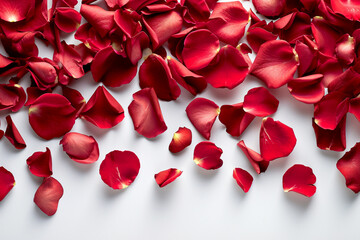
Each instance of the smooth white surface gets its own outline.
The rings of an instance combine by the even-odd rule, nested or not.
[[[358,239],[357,227],[360,220],[360,203],[358,197],[346,188],[344,179],[335,166],[342,153],[323,151],[317,148],[311,122],[313,106],[301,103],[292,98],[286,87],[271,91],[280,101],[279,109],[272,117],[292,127],[296,135],[298,142],[290,157],[274,160],[265,174],[257,175],[242,152],[236,145],[239,140],[243,139],[247,145],[255,150],[259,150],[259,131],[261,123],[261,118],[256,118],[240,138],[234,138],[227,134],[223,125],[217,119],[212,130],[211,141],[223,149],[224,166],[214,171],[207,171],[197,166],[192,159],[195,145],[204,140],[191,124],[185,113],[185,108],[193,98],[184,88],[178,101],[160,103],[168,130],[163,134],[154,139],[146,139],[135,132],[127,108],[132,100],[132,94],[139,90],[137,76],[130,84],[116,89],[108,89],[125,109],[125,119],[117,126],[108,130],[102,130],[81,119],[77,120],[72,131],[94,136],[99,143],[100,151],[100,160],[91,165],[82,165],[70,160],[59,145],[60,139],[45,141],[36,136],[28,122],[27,107],[11,116],[27,144],[26,150],[16,150],[4,137],[0,143],[0,164],[13,173],[16,180],[16,185],[6,198],[0,203],[0,239],[57,239],[155,239],[159,240],[186,239]],[[49,217],[42,213],[33,202],[33,196],[42,180],[31,175],[27,168],[26,159],[36,151],[45,151],[45,147],[49,147],[52,153],[54,177],[63,185],[64,195],[59,204],[58,211],[54,216]],[[115,149],[135,151],[141,162],[140,172],[135,182],[127,189],[116,192],[103,183],[98,172],[99,166],[106,154]],[[311,199],[295,193],[284,193],[282,189],[282,175],[290,167],[297,162],[311,167],[317,177],[317,192]],[[249,89],[263,84],[249,76],[243,83],[231,91],[224,89],[215,89],[210,86],[199,97],[204,97],[214,100],[218,105],[240,103]],[[173,134],[181,125],[191,129],[193,133],[193,144],[179,154],[172,154],[167,150]],[[163,189],[159,188],[154,180],[154,174],[171,166],[185,171],[178,179]],[[232,171],[236,166],[248,170],[255,179],[249,193],[244,194],[232,177]],[[89,72],[85,77],[70,86],[80,90],[87,101],[98,86]],[[347,124],[347,151],[358,141],[360,132],[359,122],[349,113]],[[52,57],[51,49],[46,49],[42,44],[40,56]],[[1,113],[2,130],[6,127],[4,118],[8,113]],[[29,74],[20,83],[26,87],[29,83]],[[243,2],[246,7],[250,6],[249,2]]]

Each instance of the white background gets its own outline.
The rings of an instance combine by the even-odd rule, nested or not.
[[[292,98],[286,87],[271,91],[280,101],[279,109],[272,117],[292,127],[298,140],[293,152],[289,157],[272,161],[266,173],[257,175],[242,152],[236,145],[242,138],[248,146],[259,152],[259,131],[262,119],[257,118],[243,134],[240,138],[234,138],[227,134],[223,125],[217,119],[212,130],[211,141],[223,149],[224,166],[214,171],[208,171],[200,168],[192,160],[195,145],[204,140],[195,129],[186,116],[185,108],[193,98],[184,88],[179,99],[172,102],[160,102],[164,117],[168,127],[166,132],[154,139],[146,139],[135,132],[127,108],[132,100],[132,94],[139,90],[137,76],[130,84],[116,89],[108,89],[125,109],[125,119],[113,129],[102,130],[83,120],[77,120],[72,131],[94,136],[99,143],[100,151],[100,160],[91,165],[82,165],[70,160],[59,145],[60,138],[46,141],[39,138],[30,127],[26,107],[11,116],[27,144],[25,150],[16,150],[4,137],[0,143],[0,164],[13,173],[16,180],[16,186],[0,204],[0,239],[89,239],[155,239],[159,240],[180,239],[356,239],[358,234],[358,226],[360,219],[360,203],[358,197],[346,188],[344,178],[336,168],[336,161],[344,154],[317,149],[311,122],[313,114],[313,106],[298,102]],[[33,196],[42,180],[31,175],[27,168],[26,159],[36,151],[45,151],[46,146],[51,149],[53,160],[53,177],[60,181],[64,189],[64,195],[60,201],[57,213],[50,218],[41,212],[33,202]],[[141,169],[134,183],[128,189],[117,191],[113,190],[103,183],[98,172],[101,161],[111,150],[130,150],[136,153],[141,163]],[[284,193],[282,187],[282,176],[287,169],[297,163],[304,164],[312,168],[317,178],[317,192],[311,199],[295,193]],[[240,103],[249,89],[263,84],[252,77],[248,77],[241,85],[230,91],[226,89],[215,89],[210,86],[198,97],[205,97],[213,100],[219,105]],[[193,143],[181,153],[173,155],[167,150],[174,131],[183,126],[190,128],[193,133]],[[183,174],[174,182],[161,190],[154,181],[154,174],[171,167],[183,170]],[[232,171],[236,166],[248,170],[255,179],[249,192],[244,194],[232,177]],[[98,86],[89,73],[70,87],[80,90],[87,101]],[[347,151],[358,141],[360,132],[359,122],[349,113],[347,123]],[[52,57],[52,50],[39,43],[42,57]],[[1,113],[1,128],[5,130],[6,124],[4,119],[7,113]],[[20,83],[26,88],[29,84],[29,74]],[[246,8],[250,7],[250,2],[242,2]]]

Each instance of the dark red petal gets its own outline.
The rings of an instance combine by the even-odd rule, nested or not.
[[[288,156],[293,150],[296,144],[296,138],[293,129],[284,124],[279,121],[275,121],[271,118],[264,118],[262,124],[260,131],[260,149],[261,155],[266,161],[270,161],[279,158]]]
[[[235,168],[233,171],[233,177],[236,181],[237,183],[242,189],[245,193],[248,192],[251,186],[253,181],[253,177],[245,170],[240,168]]]
[[[280,40],[273,40],[265,43],[261,46],[253,64],[250,70],[250,73],[266,83],[269,88],[276,88],[280,87],[288,82],[293,76],[296,71],[299,64],[298,56],[294,49],[286,41]]]
[[[15,185],[15,180],[13,174],[1,166],[0,169],[0,200],[1,202]]]
[[[86,23],[79,27],[75,34],[75,39],[82,41],[86,47],[93,51],[98,51],[110,45],[112,40],[106,37],[103,37],[97,32],[95,28],[90,25],[92,24]]]
[[[249,44],[256,54],[259,50],[262,44],[269,41],[274,40],[277,38],[277,35],[276,35],[265,29],[260,27],[251,27],[247,32],[246,38]]]
[[[355,144],[356,145],[349,150],[351,151],[346,152],[343,157],[339,159],[336,165],[338,169],[342,174],[345,178],[346,182],[346,186],[350,189],[355,193],[358,193],[360,190],[360,154],[360,144],[359,142]]]
[[[356,20],[356,21],[360,20],[360,2],[356,0],[330,0],[332,9],[333,9],[335,13],[337,13],[341,14],[350,20]]]
[[[309,167],[299,164],[295,164],[284,173],[283,178],[283,186],[284,192],[288,192],[291,191],[299,193],[305,196],[310,197],[314,195],[316,191],[316,186],[314,186],[314,185],[316,181],[316,177],[313,173],[312,169]]]
[[[159,102],[154,90],[151,88],[145,88],[132,95],[134,99],[129,106],[128,109],[134,125],[134,129],[140,134],[148,138],[154,138],[168,129],[164,121],[160,107]]]
[[[247,75],[249,71],[249,65],[243,54],[236,48],[230,45],[228,45],[222,48],[221,48],[217,56],[215,64],[209,66],[201,71],[201,73],[205,78],[207,82],[216,88],[225,88],[232,89],[242,83]]]
[[[42,90],[46,90],[46,89],[54,87],[57,83],[58,81],[58,77],[57,72],[54,66],[51,64],[45,61],[35,61],[33,62],[29,62],[28,65],[29,66],[31,75],[39,89]]]
[[[255,117],[254,115],[245,112],[243,108],[243,103],[237,103],[239,104],[229,105],[225,105],[221,106],[220,111],[219,118],[220,122],[224,124],[226,128],[226,132],[228,132],[231,136],[238,137],[242,134]]]
[[[169,56],[167,58],[169,68],[170,68],[172,76],[178,83],[192,94],[195,96],[196,95],[201,92],[206,88],[207,84],[206,79],[205,81],[204,77],[192,72],[189,70],[181,63],[174,58],[173,58]]]
[[[96,82],[103,82],[105,86],[110,87],[118,87],[124,84],[130,83],[135,76],[137,71],[137,65],[133,65],[129,59],[119,55],[114,52],[113,48],[110,46],[103,49],[96,54],[94,58],[91,66],[91,70],[93,77]]]
[[[0,1],[0,18],[5,21],[12,23],[18,22],[27,18],[29,13],[30,14],[34,14],[35,8],[35,0],[25,0],[11,1],[4,0]]]
[[[316,67],[317,63],[317,50],[314,48],[318,46],[309,45],[306,43],[299,41],[297,41],[295,45],[295,50],[297,53],[299,57],[299,62],[298,73],[299,77],[303,76],[305,73],[313,71]]]
[[[26,99],[26,95],[24,90],[20,85],[12,83],[8,84],[0,84],[0,110],[10,109],[11,111],[15,112],[19,110],[24,104]]]
[[[133,183],[139,172],[140,166],[140,162],[136,154],[130,151],[120,151],[116,150],[107,154],[105,158],[101,163],[99,172],[103,181],[109,186],[114,189],[126,189],[129,185]]]
[[[58,7],[57,9],[56,7],[56,12],[54,20],[55,23],[60,30],[66,32],[66,33],[70,33],[76,30],[80,25],[81,21],[81,17],[80,13],[75,10],[71,8],[65,7]]]
[[[249,13],[242,5],[240,1],[235,1],[231,2],[218,2],[215,7],[207,23],[207,28],[213,33],[218,36],[219,40],[223,42],[231,45],[236,47],[236,46],[244,34],[246,25],[247,25],[250,19],[249,17]]]
[[[53,174],[52,169],[52,160],[51,153],[48,147],[45,152],[36,152],[31,155],[26,161],[30,171],[33,175],[40,177],[48,177],[52,175]]]
[[[83,4],[82,3],[80,12],[81,14],[87,21],[89,23],[93,26],[100,35],[102,37],[103,37],[110,32],[113,28],[115,24],[114,17],[114,11],[107,11],[98,6],[94,5],[91,5]]]
[[[321,149],[325,150],[340,151],[344,151],[346,147],[346,114],[341,121],[339,123],[334,130],[332,130],[324,129],[318,126],[314,121],[314,118],[313,121],[312,126],[313,126],[316,138],[317,146]]]
[[[191,130],[185,127],[180,127],[177,132],[174,133],[172,140],[169,146],[169,151],[173,153],[175,153],[179,152],[183,150],[191,144],[192,140],[192,134]]]
[[[116,11],[114,17],[115,22],[117,25],[125,35],[129,38],[134,37],[135,34],[141,29],[140,22],[137,22],[131,14],[133,13],[133,12],[125,10],[119,9],[117,10]]]
[[[17,128],[13,122],[10,115],[9,114],[6,118],[7,123],[7,127],[5,132],[5,136],[16,149],[24,149],[26,146],[26,144],[24,140],[19,132]]]
[[[142,31],[140,32],[132,38],[127,41],[125,51],[126,49],[126,53],[130,60],[135,66],[142,57],[142,54],[143,50],[149,46],[149,40],[148,35],[144,32]]]
[[[165,170],[158,173],[154,175],[155,180],[159,186],[160,188],[164,187],[175,180],[177,178],[182,174],[182,171],[174,168],[170,168],[170,169]]]
[[[37,190],[35,194],[34,199],[35,204],[39,207],[41,211],[43,211],[46,215],[51,216],[55,214],[57,210],[59,201],[63,195],[64,190],[63,189],[62,185],[55,179],[51,177],[44,178],[44,179],[42,183]]]
[[[83,97],[80,92],[74,89],[64,86],[62,88],[62,92],[63,96],[67,98],[73,107],[78,111],[79,111],[85,106],[86,102],[86,101]]]
[[[214,143],[206,141],[203,141],[196,145],[195,149],[194,150],[194,155],[193,159],[196,164],[201,167],[207,170],[212,170],[220,168],[223,164],[223,162],[220,158],[223,152],[222,149],[217,147]]]
[[[351,113],[356,117],[359,122],[360,120],[360,96],[355,97],[357,98],[353,98],[350,100],[349,111]]]
[[[25,104],[25,106],[27,106],[31,105],[35,102],[37,98],[46,93],[50,93],[53,91],[50,89],[48,89],[44,91],[41,90],[37,87],[28,87],[26,90],[27,96],[27,100]]]
[[[356,97],[358,94],[358,90],[360,87],[360,83],[359,78],[360,80],[360,74],[356,68],[356,64],[354,67],[351,67],[346,70],[341,74],[335,77],[332,81],[328,86],[328,89],[329,93],[334,92],[341,92],[345,94],[346,95]]]
[[[115,126],[119,123],[124,119],[124,111],[120,104],[117,101],[103,86],[99,86],[88,101],[79,116],[90,122],[96,126],[100,128],[110,128]]]
[[[65,134],[60,143],[63,147],[63,151],[74,161],[84,164],[88,164],[93,163],[97,161],[99,157],[99,149],[98,144],[92,136],[88,136],[80,133],[72,132]]]
[[[130,1],[128,0],[105,0],[105,1],[109,8],[115,8],[117,6],[121,7],[128,3]],[[84,0],[83,0],[83,4],[84,2]],[[94,0],[89,0],[92,1]]]
[[[323,75],[321,74],[312,74],[314,75],[310,75],[291,80],[288,84],[288,88],[292,96],[298,100],[305,103],[311,104],[319,102],[321,100],[325,93],[324,87],[322,83]]]
[[[283,11],[286,6],[286,0],[269,1],[267,0],[252,0],[252,4],[253,3],[256,10],[261,14],[267,17],[275,17],[280,15]]]
[[[220,110],[217,104],[216,105],[213,101],[203,98],[196,98],[187,106],[186,111],[188,117],[191,122],[201,135],[205,138],[209,140],[210,139],[210,135],[211,129],[216,119],[219,114]]]
[[[141,88],[153,88],[158,98],[162,100],[169,101],[177,99],[180,95],[181,91],[175,80],[172,76],[169,67],[165,61],[162,57],[156,54],[152,54],[144,61],[139,70],[139,82]]]
[[[242,140],[236,145],[238,145],[245,155],[256,172],[259,174],[266,171],[269,165],[269,161],[265,161],[261,156],[260,154],[251,149],[246,146],[243,140]]]
[[[272,114],[276,112],[277,108],[278,108],[279,102],[266,88],[263,87],[260,87],[256,88],[250,89],[244,98],[244,111],[258,117],[264,117]]]
[[[185,6],[187,11],[186,13],[190,15],[190,19],[187,19],[185,14],[184,20],[186,20],[192,23],[200,22],[204,22],[207,21],[210,15],[210,8],[207,3],[206,0],[181,0],[181,5]]]
[[[295,12],[281,18],[274,23],[275,27],[280,30],[279,37],[284,40],[290,43],[290,44],[294,44],[297,40],[302,38],[305,36],[311,36],[312,33],[310,23],[311,23],[311,19],[309,15],[305,13],[301,12]]]
[[[318,54],[319,58],[318,65],[315,73],[319,73],[324,75],[324,77],[322,81],[324,86],[327,87],[340,76],[343,72],[343,68],[337,59],[337,58],[326,56],[320,53]]]
[[[204,29],[192,32],[188,34],[184,41],[184,47],[182,51],[182,58],[186,66],[191,70],[198,70],[203,68],[209,65],[209,64],[214,58],[217,54],[220,49],[220,44],[219,40],[216,35],[215,35],[208,30]]]
[[[30,106],[29,111],[29,121],[31,126],[37,135],[47,140],[63,136],[66,133],[71,130],[75,122],[75,116],[76,110],[72,107],[70,102],[63,96],[58,94],[47,93],[42,95]]]
[[[342,36],[337,42],[335,50],[336,55],[339,60],[346,65],[350,65],[354,60],[356,56],[355,51],[355,42],[354,38],[349,35],[350,34],[346,34]]]

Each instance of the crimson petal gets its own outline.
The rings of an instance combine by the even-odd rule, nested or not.
[[[194,155],[193,159],[196,164],[201,167],[207,170],[214,170],[219,168],[223,165],[223,161],[220,158],[223,152],[221,148],[217,147],[214,143],[206,141],[203,141],[196,145],[196,146],[194,150]]]
[[[12,173],[1,166],[0,169],[0,200],[1,202],[15,185],[15,181],[14,177]]]
[[[278,108],[279,102],[267,89],[262,87],[260,87],[256,88],[250,89],[244,98],[244,103],[243,105],[244,111],[258,117],[264,117],[272,114],[276,112],[277,108]]]
[[[56,7],[56,12],[54,21],[57,27],[62,31],[67,32],[65,33],[70,33],[76,30],[80,25],[81,21],[81,17],[80,13],[75,10],[71,8],[65,7],[58,7],[57,9]]]
[[[321,74],[312,74],[314,75],[310,75],[294,79],[288,82],[288,88],[292,96],[298,100],[305,103],[311,104],[319,102],[321,100],[325,93],[325,91],[324,87],[322,83],[323,75]]]
[[[339,159],[336,165],[338,169],[342,174],[345,178],[346,182],[346,186],[350,189],[355,193],[358,193],[360,190],[360,158],[360,143],[356,143],[355,146],[350,149],[350,151],[346,152],[343,157]]]
[[[312,169],[309,167],[299,164],[295,164],[284,173],[283,178],[283,188],[285,192],[287,192],[291,191],[299,193],[305,196],[310,197],[314,195],[316,191],[316,186],[314,186],[314,185],[316,181],[316,177],[313,173]]]
[[[158,173],[154,175],[155,180],[159,186],[160,188],[164,187],[175,180],[177,178],[182,174],[182,171],[174,168],[170,168],[170,169],[165,170]]]
[[[350,65],[354,60],[356,56],[355,51],[355,39],[348,34],[344,34],[340,39],[338,39],[335,50],[336,55],[340,62],[344,63],[344,65]]]
[[[39,207],[41,211],[43,211],[46,215],[51,216],[55,214],[57,210],[59,201],[63,195],[64,190],[63,189],[62,185],[55,179],[51,177],[44,178],[44,179],[42,183],[37,190],[35,194],[34,199],[35,204]]]
[[[8,84],[0,84],[0,110],[10,109],[11,111],[15,112],[19,110],[24,104],[26,99],[26,95],[24,90],[20,85],[12,83]]]
[[[40,177],[49,177],[53,174],[52,169],[52,160],[51,153],[48,147],[45,152],[36,152],[31,155],[26,161],[30,171],[33,175]]]
[[[286,0],[269,1],[267,0],[252,0],[252,4],[253,3],[256,10],[261,14],[267,17],[274,17],[278,16],[282,13],[286,6]]]
[[[237,183],[242,189],[245,193],[248,192],[251,186],[253,181],[253,177],[245,170],[240,168],[235,168],[233,171],[233,177],[236,181]]]
[[[5,21],[12,23],[18,22],[27,18],[29,14],[34,14],[35,8],[35,0],[25,0],[11,1],[3,0],[1,1],[0,2],[0,18]]]
[[[260,154],[251,149],[246,146],[244,141],[242,140],[237,144],[243,152],[256,172],[259,174],[266,171],[269,165],[269,161],[265,161],[261,156]]]
[[[10,115],[9,114],[6,118],[7,123],[7,127],[5,132],[5,136],[16,149],[24,149],[26,146],[26,144],[24,140],[19,132],[17,128],[13,122]]]
[[[113,28],[115,24],[114,15],[114,11],[107,11],[98,6],[94,5],[81,4],[80,14],[87,20],[88,24],[89,23],[93,26],[100,35],[102,37],[103,37],[109,33]]]
[[[179,152],[183,150],[191,144],[192,140],[192,134],[191,130],[185,127],[180,127],[177,132],[175,132],[169,146],[169,151],[173,153],[175,153]]]
[[[359,1],[353,0],[330,0],[332,9],[333,9],[335,13],[337,13],[341,14],[347,18],[347,19],[352,20],[359,21],[360,19],[360,12],[359,14],[360,9],[360,5]]]

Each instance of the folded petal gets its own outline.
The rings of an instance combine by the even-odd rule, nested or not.
[[[53,174],[52,169],[52,160],[51,153],[49,147],[48,149],[47,147],[45,152],[36,152],[31,155],[26,161],[30,171],[33,175],[40,177],[49,177]]]
[[[246,35],[246,38],[249,44],[256,54],[259,50],[262,44],[269,41],[274,40],[277,38],[277,35],[261,27],[255,27],[255,26],[249,28]]]
[[[350,189],[355,193],[359,193],[360,189],[360,143],[356,143],[355,146],[350,149],[350,151],[346,152],[343,156],[343,157],[339,159],[336,165],[338,169],[344,177],[346,181],[346,186]]]
[[[54,21],[57,27],[62,31],[68,33],[70,33],[76,30],[80,26],[81,20],[81,16],[79,12],[78,12],[74,9],[66,7],[57,7],[56,10],[55,17]]]
[[[282,39],[286,41],[291,44],[294,44],[297,40],[302,38],[305,36],[311,36],[312,34],[311,27],[310,22],[311,24],[311,19],[309,15],[307,13],[301,12],[293,12],[283,17],[276,21],[274,25],[280,31],[279,35],[280,39]]]
[[[236,145],[238,145],[245,155],[256,172],[259,174],[266,171],[269,165],[269,161],[264,160],[260,154],[251,149],[246,146],[244,141],[242,140]]]
[[[14,177],[12,173],[1,166],[0,169],[0,201],[2,201],[15,185],[15,181]]]
[[[185,127],[180,127],[177,132],[175,132],[169,146],[169,151],[173,153],[175,153],[179,152],[183,150],[191,144],[192,140],[192,134],[191,130]]]
[[[26,146],[26,144],[20,133],[15,125],[12,120],[11,116],[9,114],[6,118],[7,126],[5,133],[5,136],[16,149],[24,149]]]
[[[276,112],[277,108],[278,108],[279,102],[266,88],[262,87],[258,87],[256,88],[250,89],[244,98],[244,102],[243,105],[244,111],[255,116],[262,117],[264,117],[272,114]]]
[[[182,174],[182,171],[174,168],[170,168],[170,169],[165,170],[158,173],[154,175],[155,180],[159,186],[160,188],[164,187],[175,180],[176,179]]]
[[[302,102],[310,104],[316,103],[320,101],[326,92],[322,83],[323,75],[321,74],[312,74],[314,75],[310,75],[294,79],[288,82],[288,88],[292,96],[296,99]]]
[[[99,172],[104,183],[114,189],[126,189],[129,185],[133,183],[139,172],[140,166],[140,162],[136,154],[130,151],[122,151],[114,150],[106,155],[105,159],[101,163]]]
[[[291,191],[299,193],[305,196],[310,197],[314,195],[316,191],[316,186],[314,186],[314,185],[316,181],[316,177],[313,173],[312,169],[309,167],[299,164],[295,164],[284,173],[283,178],[283,186],[284,192],[288,192]]]
[[[354,60],[356,56],[355,51],[355,42],[354,38],[349,35],[350,34],[345,34],[337,41],[335,51],[337,57],[340,61],[346,65],[350,65]],[[360,5],[359,8],[360,10]]]
[[[37,190],[35,194],[34,199],[35,204],[39,207],[41,211],[45,213],[46,215],[51,216],[55,214],[57,210],[59,201],[63,195],[64,190],[63,189],[62,185],[55,179],[51,177],[44,178],[44,179],[42,183]]]
[[[299,62],[298,73],[299,77],[303,76],[306,73],[311,72],[316,68],[317,64],[317,47],[314,42],[314,45],[308,44],[308,42],[306,42],[296,41],[295,47],[295,51],[297,52],[299,58]]]
[[[79,112],[85,106],[86,102],[86,101],[83,97],[80,92],[74,89],[64,86],[62,88],[62,93],[64,97],[66,97],[73,107]]]
[[[115,24],[114,17],[114,11],[107,11],[100,7],[95,5],[91,5],[83,4],[81,6],[80,12],[81,14],[87,21],[89,23],[93,26],[100,35],[102,37],[103,37],[109,33],[113,28]]]
[[[223,161],[220,158],[223,152],[221,148],[217,147],[214,143],[206,141],[203,141],[196,145],[196,146],[194,150],[194,155],[193,159],[196,164],[201,167],[207,170],[214,170],[219,168],[223,165]]]
[[[36,59],[36,61],[32,61],[28,62],[29,69],[32,77],[36,84],[39,88],[41,90],[46,90],[46,89],[54,87],[58,82],[58,75],[56,70],[54,66],[50,63],[44,60],[40,59]]]
[[[19,110],[24,104],[26,99],[26,95],[24,89],[18,84],[11,83],[7,84],[0,84],[0,110],[10,109],[13,113]]]
[[[278,16],[282,13],[286,6],[286,0],[271,1],[265,0],[252,0],[252,2],[257,12],[265,16],[266,17],[274,17]]]
[[[237,183],[242,189],[245,193],[248,192],[251,186],[253,181],[253,177],[245,170],[240,168],[235,168],[233,171],[233,177],[236,181]]]
[[[337,13],[338,13],[346,17],[347,19],[352,20],[359,21],[360,19],[360,5],[359,1],[353,0],[330,0],[331,6],[334,12]]]

